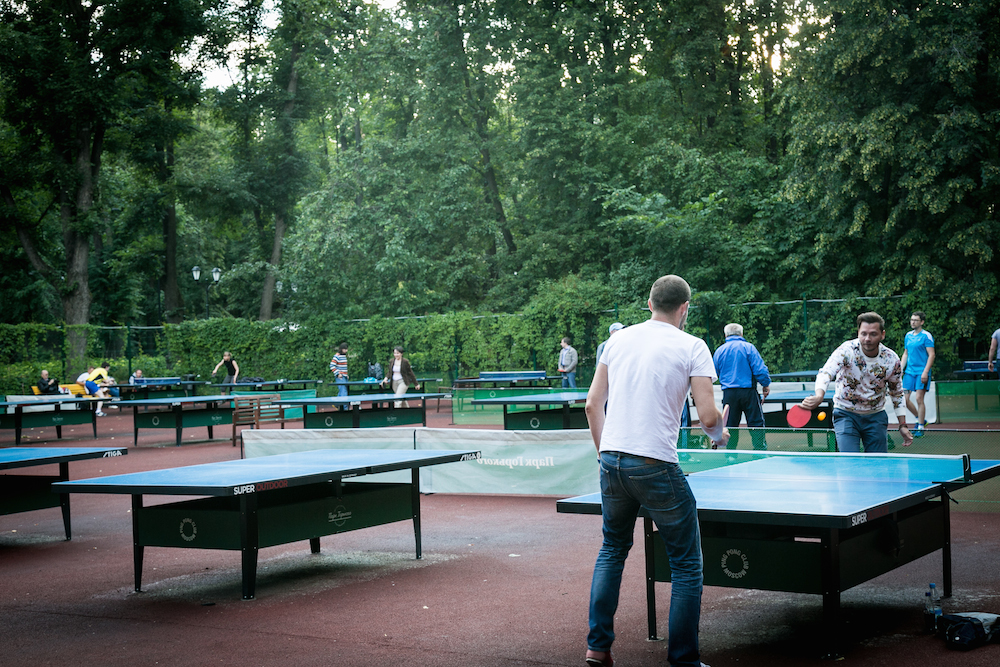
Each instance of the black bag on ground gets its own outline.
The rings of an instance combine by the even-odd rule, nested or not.
[[[1000,615],[978,612],[970,612],[958,614],[946,614],[941,616],[938,622],[938,632],[944,639],[948,648],[958,650],[970,650],[984,645],[988,643],[1000,643]]]

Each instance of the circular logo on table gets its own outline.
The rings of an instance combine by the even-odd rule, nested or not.
[[[153,416],[151,420],[152,425],[154,426],[158,426],[160,422],[160,418],[157,416]]]
[[[190,518],[185,518],[180,523],[179,531],[181,536],[184,541],[189,542],[193,541],[196,537],[197,533],[197,528],[195,522]]]
[[[721,565],[724,573],[731,579],[739,579],[745,576],[749,568],[749,561],[746,555],[737,549],[728,549],[723,554],[721,561]]]
[[[328,521],[335,524],[338,527],[342,527],[352,516],[352,512],[348,511],[343,505],[338,505],[333,512],[328,512]]]
[[[496,397],[496,392],[492,390],[489,393],[489,397]]]
[[[529,426],[533,429],[536,429],[540,427],[540,420],[536,417],[532,417],[529,422]]]
[[[324,419],[324,424],[329,427],[333,425],[333,418],[329,416]]]

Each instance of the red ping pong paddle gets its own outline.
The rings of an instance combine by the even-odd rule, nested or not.
[[[794,405],[788,410],[787,417],[787,422],[790,427],[795,428],[802,428],[808,423],[812,416],[812,411],[800,405]]]

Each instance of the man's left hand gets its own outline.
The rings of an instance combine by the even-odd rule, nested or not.
[[[928,372],[924,371],[921,376],[921,382],[922,384],[926,384],[928,380]]]
[[[913,436],[909,429],[904,425],[899,427],[899,432],[903,439],[903,446],[907,447],[911,445],[913,441]]]

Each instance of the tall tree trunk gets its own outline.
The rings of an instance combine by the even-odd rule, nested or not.
[[[163,223],[164,262],[163,269],[163,282],[165,318],[168,323],[179,323],[183,321],[184,313],[184,305],[178,282],[177,263],[177,229],[176,198],[170,182],[174,171],[174,140],[167,140],[165,147],[165,159],[159,174],[160,189],[164,194]]]
[[[274,270],[269,270],[266,275],[262,295],[259,320],[264,321],[272,319],[276,276]],[[281,246],[286,227],[284,214],[277,213],[274,217],[274,239],[270,261],[270,265],[275,268],[279,267],[281,256]]]
[[[274,221],[274,233],[269,268],[263,285],[259,320],[263,321],[270,320],[273,316],[274,295],[276,280],[276,272],[281,262],[281,247],[294,202],[290,195],[284,199],[285,210],[275,210]],[[290,161],[295,159],[294,113],[296,108],[298,76],[297,61],[302,50],[297,43],[292,45],[290,56],[290,65],[289,80],[286,88],[287,96],[279,121],[279,131],[283,137],[285,157]]]

